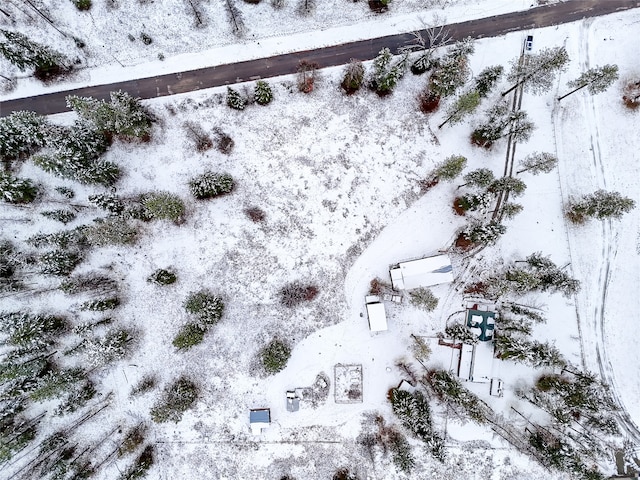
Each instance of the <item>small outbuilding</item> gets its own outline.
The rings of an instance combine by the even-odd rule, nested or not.
[[[262,429],[269,427],[271,422],[270,415],[270,409],[266,408],[261,409],[250,409],[250,424],[251,430],[253,435],[259,435],[262,433]]]
[[[380,301],[379,297],[374,295],[365,296],[366,307],[370,330],[373,332],[386,331],[388,328],[385,308],[384,304]]]
[[[450,282],[454,280],[451,261],[447,255],[442,254],[411,261],[403,262],[391,267],[390,274],[393,288],[397,290],[409,290],[422,287],[427,287]]]
[[[300,406],[300,399],[295,391],[286,391],[286,405],[287,411],[291,412],[295,412],[299,410]]]

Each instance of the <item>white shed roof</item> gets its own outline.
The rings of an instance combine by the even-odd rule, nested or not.
[[[447,255],[438,255],[417,260],[400,263],[396,268],[390,270],[393,287],[396,289],[409,290],[421,287],[426,287],[453,281],[453,275],[451,261]]]
[[[384,304],[379,302],[377,303],[370,303],[366,304],[367,311],[369,322],[370,330],[374,332],[381,331],[385,331],[388,329],[385,309]]]

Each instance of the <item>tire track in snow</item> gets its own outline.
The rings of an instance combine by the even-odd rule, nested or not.
[[[628,413],[623,402],[618,393],[618,384],[615,373],[610,361],[605,340],[606,326],[607,298],[611,280],[612,266],[617,256],[618,246],[618,233],[615,226],[609,218],[602,222],[602,250],[602,262],[599,269],[596,289],[598,301],[588,315],[586,329],[582,329],[581,336],[590,336],[590,342],[595,348],[595,361],[602,380],[611,387],[610,392],[614,401],[620,409],[617,415],[619,421],[628,435],[636,442],[640,442],[640,430]],[[607,177],[601,151],[597,103],[592,95],[583,95],[584,109],[587,116],[587,127],[589,132],[590,148],[596,184],[599,189],[607,189]],[[589,32],[593,19],[588,19],[583,22],[580,29],[580,58],[581,70],[586,72],[590,67],[589,50]],[[590,352],[583,351],[583,362],[588,357]],[[583,341],[583,350],[585,346]]]

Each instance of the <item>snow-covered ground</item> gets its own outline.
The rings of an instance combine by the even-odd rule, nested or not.
[[[62,33],[57,32],[52,26],[26,6],[13,6],[12,20],[0,15],[0,28],[10,29],[14,26],[34,40],[49,45],[73,59],[78,59],[74,75],[63,83],[54,83],[45,87],[4,62],[0,62],[0,75],[20,77],[17,88],[4,94],[0,98],[18,98],[40,93],[90,85],[96,85],[235,62],[416,30],[431,26],[485,17],[530,8],[533,0],[411,0],[391,3],[389,11],[383,15],[371,12],[365,1],[351,3],[338,0],[323,2],[309,17],[296,14],[297,1],[287,0],[283,9],[274,9],[268,0],[255,5],[239,1],[235,2],[243,15],[248,31],[242,38],[231,35],[223,2],[189,0],[206,14],[207,24],[204,28],[193,28],[194,18],[186,0],[164,0],[160,2],[95,1],[90,12],[79,12],[69,0],[48,0],[45,11]],[[150,45],[144,45],[139,36],[143,31],[154,40]],[[82,39],[87,46],[78,50],[73,37]]]
[[[437,311],[425,314],[406,304],[388,304],[389,332],[369,333],[363,299],[373,277],[388,278],[388,265],[448,248],[465,220],[450,209],[457,184],[441,183],[421,197],[418,183],[439,161],[454,153],[469,158],[468,170],[486,167],[501,175],[505,145],[499,142],[490,153],[471,146],[467,140],[475,120],[437,130],[444,111],[428,118],[418,111],[416,97],[426,80],[408,74],[390,97],[380,98],[366,90],[348,98],[338,91],[341,68],[323,70],[312,95],[299,94],[290,76],[272,81],[276,100],[266,108],[254,104],[241,113],[225,107],[223,88],[146,102],[160,118],[149,145],[115,144],[106,156],[126,171],[117,193],[127,195],[160,189],[179,194],[187,204],[187,221],[180,226],[159,222],[145,225],[142,240],[134,247],[106,248],[94,253],[83,269],[102,268],[121,280],[127,294],[117,322],[140,331],[135,354],[102,375],[101,394],[115,393],[107,415],[79,435],[94,439],[117,425],[131,425],[147,418],[156,393],[132,399],[128,392],[146,372],[156,373],[162,386],[184,373],[201,385],[202,397],[180,423],[150,426],[160,455],[148,478],[176,479],[207,478],[329,478],[338,467],[348,466],[367,478],[399,478],[387,460],[367,458],[355,441],[368,412],[379,412],[393,423],[386,394],[404,376],[395,363],[409,357],[410,334],[433,337],[464,304],[458,282],[433,288],[440,301]],[[639,217],[637,208],[621,220],[568,227],[561,212],[569,196],[605,187],[640,201],[637,127],[639,114],[627,111],[620,102],[620,81],[596,98],[580,92],[558,103],[553,100],[586,67],[615,62],[623,77],[639,74],[633,51],[640,15],[636,10],[535,32],[535,49],[565,44],[573,63],[552,92],[541,97],[525,95],[523,106],[538,127],[529,143],[518,145],[516,159],[535,151],[556,152],[560,167],[550,174],[522,176],[528,187],[521,201],[525,211],[511,221],[498,244],[469,259],[454,254],[454,270],[466,281],[494,265],[541,251],[559,265],[568,265],[583,287],[574,300],[545,294],[526,299],[544,308],[549,322],[535,332],[540,339],[553,341],[570,361],[602,374],[635,424],[640,424],[638,360],[632,310],[640,273]],[[447,428],[450,455],[445,465],[432,460],[415,442],[418,464],[414,478],[532,479],[541,477],[564,479],[529,461],[488,430],[448,419],[436,408],[436,425]],[[335,364],[360,364],[363,369],[363,403],[335,404],[331,388],[328,399],[315,408],[305,405],[295,414],[285,411],[285,390],[311,386],[322,371],[332,380]],[[178,354],[170,342],[188,316],[181,305],[189,292],[205,287],[224,296],[227,307],[222,321],[208,333],[202,345]],[[507,391],[502,399],[489,397],[487,384],[468,385],[498,412],[508,416],[511,407],[526,408],[512,393],[517,384],[532,382],[536,372],[523,366],[495,361],[493,374],[504,379]],[[190,199],[187,180],[206,169],[230,172],[238,182],[234,194],[204,203]],[[234,137],[236,147],[228,157],[213,150],[198,155],[186,140],[182,124],[186,119],[200,124],[208,131],[217,126]],[[522,33],[476,42],[472,71],[516,58],[520,50]],[[274,336],[296,346],[286,368],[275,376],[261,376],[256,352]],[[24,209],[1,205],[3,237],[23,239],[40,230],[54,231],[58,225],[48,220],[26,223],[9,220],[25,218]],[[279,305],[276,292],[286,282],[299,279],[317,284],[321,294],[312,302],[294,310]],[[249,434],[248,409],[270,406],[273,423],[258,439]],[[175,285],[160,288],[144,281],[152,270],[171,265],[180,278]],[[36,298],[32,307],[75,311],[67,298],[54,292]],[[490,2],[456,2],[460,10],[446,9],[448,21],[487,14],[478,7]],[[53,187],[70,183],[45,175],[28,162],[19,173]],[[431,365],[449,368],[452,350],[435,346]],[[153,47],[173,55],[194,50],[194,45],[166,47],[152,30]],[[268,214],[264,224],[252,223],[242,211],[256,205]],[[128,460],[107,464],[99,478],[113,478]],[[125,41],[121,51],[110,53],[134,63],[141,61]],[[246,18],[257,38],[268,37],[269,28]],[[3,298],[3,311],[21,307],[23,298]],[[133,30],[120,1],[121,35]],[[79,204],[94,190],[73,185]],[[90,221],[98,212],[86,210],[76,224]],[[130,6],[167,12],[154,3]],[[72,122],[70,113],[53,117],[53,121]],[[243,5],[243,9],[272,8],[265,0],[259,6]],[[202,49],[223,43],[214,35]],[[154,73],[169,62],[144,66]],[[524,8],[528,2],[507,2],[515,8]],[[365,12],[366,3],[346,4]],[[108,70],[114,75],[123,75],[121,68]],[[508,3],[492,2],[498,10]]]

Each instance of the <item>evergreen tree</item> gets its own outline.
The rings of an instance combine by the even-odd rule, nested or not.
[[[492,221],[485,225],[478,223],[471,223],[462,232],[463,236],[474,244],[483,245],[491,245],[495,243],[500,236],[506,231],[506,227],[494,221]]]
[[[65,318],[57,316],[32,314],[20,312],[0,313],[0,329],[5,337],[2,343],[18,347],[37,347],[43,345],[49,345],[55,337],[64,332],[68,326]]]
[[[62,223],[66,225],[67,223],[71,222],[76,218],[76,214],[73,211],[61,209],[56,209],[58,210],[46,211],[41,212],[41,215],[45,217]]]
[[[117,480],[136,480],[145,477],[149,469],[154,463],[154,449],[153,445],[147,445],[131,466],[121,473]]]
[[[456,100],[447,110],[446,119],[437,128],[442,128],[445,124],[450,123],[454,124],[459,123],[463,120],[463,118],[476,110],[480,103],[481,98],[478,92],[474,90],[471,90],[459,96]]]
[[[80,310],[93,311],[101,311],[112,310],[116,308],[120,305],[120,301],[118,297],[110,297],[101,299],[91,300],[85,302],[80,305]]]
[[[407,474],[409,474],[413,469],[415,465],[415,459],[411,450],[411,446],[404,435],[393,429],[389,435],[388,443],[388,447],[392,455],[393,462],[399,470]]]
[[[383,48],[373,62],[373,73],[371,81],[371,87],[380,95],[385,95],[391,93],[404,73],[406,67],[407,55],[405,55],[398,61],[392,64],[393,56],[388,48]]]
[[[442,98],[453,95],[457,89],[463,86],[470,76],[470,70],[468,66],[468,60],[466,56],[449,56],[440,62],[439,66],[429,79],[429,91],[435,95]]]
[[[168,219],[177,222],[183,218],[185,211],[184,202],[177,196],[167,192],[152,192],[147,194],[142,195],[141,200],[148,216],[152,219]]]
[[[66,100],[69,108],[75,111],[80,118],[92,129],[107,136],[114,135],[127,138],[145,138],[150,135],[152,123],[152,117],[141,104],[139,98],[131,97],[127,92],[117,91],[110,93],[110,101],[99,100],[89,97],[68,96]]]
[[[43,80],[61,73],[68,69],[69,61],[64,55],[48,47],[32,41],[26,36],[18,32],[13,32],[0,29],[0,34],[4,35],[5,41],[0,43],[0,55],[3,55],[7,60],[18,68],[23,71],[30,67],[34,69],[36,78]]]
[[[565,47],[554,47],[543,49],[537,54],[529,54],[528,61],[521,64],[518,60],[512,62],[512,68],[508,76],[508,80],[515,83],[511,88],[501,94],[504,96],[509,93],[523,83],[526,90],[539,95],[549,90],[552,86],[557,74],[566,70],[569,61],[569,57]]]
[[[0,171],[0,199],[8,203],[19,204],[30,203],[34,201],[37,195],[38,191],[37,187],[28,179],[22,179],[12,176],[11,174]]]
[[[547,343],[542,343],[534,340],[530,340],[505,332],[495,336],[495,349],[497,357],[504,360],[511,360],[523,363],[536,368],[543,367],[562,367],[566,366],[566,362],[557,348]]]
[[[227,87],[227,105],[232,108],[238,110],[244,110],[247,104],[247,100],[243,97],[241,95],[238,91],[230,87]]]
[[[587,91],[592,95],[603,92],[618,79],[618,67],[615,65],[603,65],[605,66],[591,68],[583,73],[576,79],[568,82],[567,86],[574,89],[558,98],[559,101],[583,88],[587,88]]]
[[[569,202],[566,212],[567,217],[574,223],[584,223],[590,217],[601,220],[609,218],[619,218],[625,213],[635,208],[635,201],[627,197],[622,196],[619,192],[608,192],[604,190],[598,190],[591,194],[587,194],[577,198],[572,198]]]
[[[365,70],[361,61],[352,59],[349,64],[345,68],[343,78],[341,84],[342,89],[348,94],[352,94],[359,90],[362,85],[364,80]]]
[[[444,370],[430,370],[426,376],[427,382],[437,397],[455,409],[467,415],[474,421],[479,424],[487,423],[493,413],[487,405],[468,389],[464,388],[458,379],[454,378],[452,374]]]
[[[163,397],[151,410],[151,416],[154,421],[160,423],[171,421],[176,423],[180,421],[184,412],[191,408],[197,400],[199,396],[199,390],[196,384],[185,377],[180,377],[165,389]]]
[[[61,276],[69,276],[74,269],[82,260],[81,256],[77,253],[63,250],[55,250],[42,254],[40,257],[40,273]]]
[[[13,160],[20,159],[29,156],[40,148],[45,144],[46,132],[49,125],[45,117],[39,115],[34,112],[24,111],[16,111],[5,117],[0,118],[0,160],[9,162]]]
[[[523,205],[511,202],[507,202],[502,205],[501,214],[504,218],[510,219],[514,217],[518,214],[523,210]]]
[[[475,90],[481,98],[486,98],[490,92],[495,86],[503,74],[504,68],[500,65],[485,68],[479,73],[475,79]]]
[[[291,347],[286,343],[278,339],[272,339],[260,352],[260,359],[261,357],[263,367],[268,374],[274,374],[284,369],[291,355]]]
[[[474,144],[488,148],[496,141],[511,134],[514,141],[526,141],[530,136],[534,128],[534,124],[529,120],[526,112],[522,110],[512,111],[505,102],[499,102],[488,111],[488,117],[487,122],[479,126],[472,132],[471,139]]]
[[[413,289],[409,292],[411,304],[419,308],[428,312],[435,310],[438,304],[438,299],[433,293],[430,289],[424,288]]]
[[[520,164],[522,168],[515,173],[519,174],[525,172],[529,172],[535,175],[542,173],[550,173],[557,165],[558,161],[557,157],[550,153],[542,152],[534,152],[523,159]]]
[[[473,334],[465,324],[459,323],[455,323],[446,326],[444,334],[445,334],[446,338],[450,338],[466,344],[476,344],[479,340],[478,335]]]
[[[89,244],[95,246],[126,245],[135,243],[138,235],[138,229],[126,220],[121,218],[107,218],[107,219],[96,221],[95,224],[85,229],[84,233]]]
[[[505,176],[495,180],[489,185],[488,190],[493,193],[504,192],[504,193],[508,192],[515,197],[519,196],[523,194],[526,188],[526,184],[522,181],[514,177]]]
[[[207,199],[230,193],[234,187],[234,179],[228,174],[221,174],[210,172],[205,172],[189,181],[189,187],[191,192],[196,199]]]
[[[481,168],[469,172],[463,176],[465,183],[461,186],[469,186],[481,188],[485,188],[489,186],[495,179],[493,172],[489,169],[485,168]]]
[[[457,199],[457,207],[465,211],[478,211],[486,214],[495,200],[495,195],[490,192],[486,191],[484,192],[464,195]]]
[[[97,337],[85,340],[81,349],[85,356],[89,365],[93,367],[99,366],[103,366],[126,357],[130,351],[134,337],[132,331],[120,328],[121,329],[113,329],[109,331],[102,337]]]
[[[75,384],[86,378],[86,374],[81,368],[63,369],[59,369],[55,368],[48,371],[39,378],[35,389],[29,393],[29,397],[35,401],[42,401],[54,398],[59,397]]]
[[[175,273],[170,270],[164,269],[158,269],[152,273],[147,279],[148,282],[157,284],[158,285],[167,285],[175,283],[177,281],[177,277]]]
[[[207,290],[202,290],[200,291],[190,293],[185,302],[184,305],[186,311],[196,316],[203,324],[208,326],[215,325],[221,318],[223,314],[225,306],[221,297],[215,295]]]
[[[437,165],[434,171],[433,175],[438,181],[441,180],[452,181],[459,175],[466,166],[467,162],[467,158],[460,155],[451,155]]]
[[[122,213],[125,209],[125,205],[121,198],[115,195],[111,194],[95,194],[88,197],[89,202],[106,211],[116,216]]]
[[[173,339],[172,344],[179,350],[187,350],[199,344],[203,341],[207,328],[205,325],[190,322],[182,326],[178,333]]]
[[[231,27],[232,32],[236,37],[241,38],[245,35],[247,29],[244,22],[244,18],[241,11],[238,9],[233,0],[225,0],[224,4],[227,14],[229,23]]]
[[[263,81],[258,81],[255,86],[254,97],[255,102],[260,105],[266,105],[270,103],[273,99],[273,94],[272,90],[270,86],[267,82]]]

